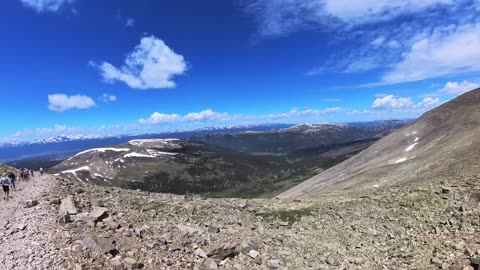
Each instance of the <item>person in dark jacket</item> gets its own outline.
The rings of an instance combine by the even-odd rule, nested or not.
[[[10,172],[8,175],[9,179],[10,178],[12,190],[16,191],[14,190],[16,190],[15,183],[17,177],[16,176],[13,172]]]

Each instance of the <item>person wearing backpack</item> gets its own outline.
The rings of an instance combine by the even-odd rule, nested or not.
[[[9,199],[9,194],[10,188],[9,188],[11,183],[10,178],[6,176],[8,175],[5,172],[2,177],[0,179],[0,183],[2,186],[3,190],[5,194],[5,195],[4,199],[8,201]]]

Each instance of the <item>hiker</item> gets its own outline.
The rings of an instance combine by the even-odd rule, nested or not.
[[[40,174],[43,175],[43,168],[40,168]]]
[[[4,173],[2,177],[0,179],[0,183],[2,186],[3,190],[5,194],[5,195],[4,199],[8,201],[9,197],[9,190],[10,182],[10,178],[8,178],[6,173]]]
[[[11,186],[12,186],[12,190],[14,191],[16,190],[15,183],[16,179],[16,175],[12,172],[11,172],[8,174],[8,178],[10,178]]]

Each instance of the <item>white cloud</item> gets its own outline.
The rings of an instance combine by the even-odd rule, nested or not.
[[[413,102],[411,98],[396,98],[392,95],[387,95],[386,97],[380,98],[375,99],[375,100],[372,105],[372,108],[379,109],[401,109],[409,107],[413,104]]]
[[[277,119],[286,118],[299,118],[316,117],[329,114],[338,113],[342,111],[343,111],[343,109],[339,107],[334,107],[332,108],[328,108],[320,110],[312,109],[305,109],[303,110],[293,109],[288,112],[273,114],[268,115],[269,118]]]
[[[187,69],[187,64],[183,56],[176,53],[161,40],[153,36],[141,38],[140,44],[136,46],[134,50],[128,55],[123,66],[119,69],[106,61],[99,65],[103,77],[107,82],[122,81],[132,88],[139,89],[149,89],[172,88],[176,85],[172,78],[176,75],[182,75]]]
[[[227,113],[221,113],[215,112],[210,109],[199,112],[192,112],[187,114],[183,116],[176,114],[165,114],[156,112],[151,115],[148,119],[140,119],[138,122],[141,124],[148,124],[155,125],[163,123],[196,122],[224,121],[233,119],[236,117],[230,115]]]
[[[479,84],[467,81],[462,81],[464,82],[447,82],[444,87],[440,90],[438,92],[439,95],[452,95],[456,96],[475,89],[480,87],[480,85]]]
[[[155,125],[163,123],[170,123],[181,120],[181,116],[177,114],[164,114],[156,112],[155,112],[147,119],[140,119],[139,122],[141,124],[150,124]]]
[[[87,109],[92,107],[96,105],[92,98],[84,95],[75,95],[69,96],[65,94],[54,94],[52,95],[48,95],[49,104],[48,108],[52,111],[61,112],[72,109]]]
[[[125,26],[130,27],[131,27],[135,26],[135,22],[136,23],[134,19],[129,17],[126,19]]]
[[[435,107],[441,104],[440,99],[437,97],[438,98],[426,97],[421,102],[416,105],[417,108],[424,109],[430,109]]]
[[[419,111],[431,109],[441,104],[440,100],[439,98],[425,97],[421,102],[415,103],[413,102],[412,98],[408,97],[396,97],[393,95],[388,95],[381,98],[375,99],[372,105],[372,109],[388,110],[401,111],[405,112],[406,111]]]
[[[74,2],[74,0],[20,0],[24,5],[34,9],[38,12],[57,12],[63,5]]]
[[[113,95],[106,94],[104,93],[100,98],[102,101],[107,103],[108,102],[113,102],[117,100],[117,97]]]
[[[190,121],[214,121],[225,120],[229,118],[229,115],[226,113],[217,113],[210,109],[209,109],[196,113],[189,113],[185,116],[184,117],[185,120]]]
[[[412,45],[408,52],[404,53],[402,60],[394,65],[393,69],[382,77],[382,81],[388,84],[417,81],[449,75],[480,71],[480,24],[474,25],[466,25],[447,32],[435,32],[419,40]]]

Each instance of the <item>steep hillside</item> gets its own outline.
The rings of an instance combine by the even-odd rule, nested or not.
[[[275,130],[259,132],[244,132],[233,134],[228,134],[220,133],[203,136],[198,136],[191,139],[193,141],[197,141],[215,145],[239,151],[256,154],[284,154],[308,148],[347,143],[352,141],[368,139],[374,137],[382,137],[394,130],[403,127],[411,121],[393,120],[389,121],[381,121],[361,123],[345,124],[302,124]]]
[[[478,176],[480,172],[480,89],[476,89],[440,106],[424,115],[412,124],[383,138],[361,153],[293,188],[283,193],[278,197],[293,197],[316,196],[321,194],[379,188],[395,185],[404,185],[434,179],[450,179],[455,177]]]

